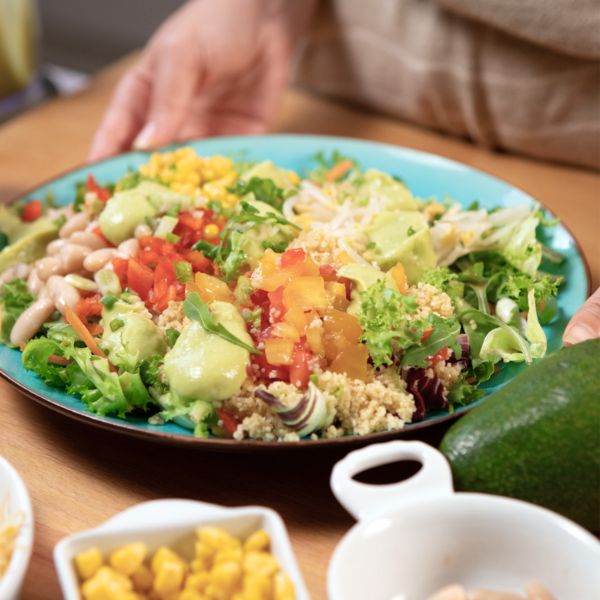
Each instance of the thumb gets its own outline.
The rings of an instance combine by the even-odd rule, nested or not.
[[[563,336],[563,344],[569,345],[581,342],[586,340],[600,337],[600,287],[585,303],[575,314],[568,324]]]

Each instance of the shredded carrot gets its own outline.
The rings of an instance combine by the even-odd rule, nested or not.
[[[66,321],[76,332],[89,349],[95,354],[103,358],[107,358],[105,353],[102,351],[85,325],[73,310],[67,305],[64,316]]]
[[[351,159],[346,159],[333,166],[325,175],[325,179],[329,182],[334,182],[340,178],[343,175],[353,168],[354,163]]]
[[[48,357],[48,363],[65,366],[69,365],[72,361],[58,355],[53,354]]]

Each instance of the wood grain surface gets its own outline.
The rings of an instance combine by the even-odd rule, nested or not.
[[[142,442],[98,430],[55,414],[15,391],[6,381],[0,379],[0,452],[20,471],[31,493],[36,519],[35,546],[23,593],[26,600],[45,600],[61,598],[52,560],[53,547],[61,537],[96,525],[137,502],[164,497],[194,498],[226,505],[260,504],[270,506],[281,514],[287,524],[298,560],[314,600],[325,599],[326,570],[333,548],[353,522],[329,492],[328,481],[331,467],[342,454],[338,451],[295,451],[257,456],[207,453]],[[460,140],[418,128],[360,109],[325,101],[299,91],[289,91],[275,125],[278,131],[330,134],[379,140],[441,154],[494,174],[527,191],[551,208],[578,238],[590,264],[594,288],[600,283],[600,176],[591,172],[487,151]],[[0,201],[7,201],[40,182],[85,161],[89,143],[116,81],[132,58],[126,59],[97,75],[86,90],[73,97],[51,101],[0,127]],[[445,428],[440,426],[419,437],[437,444]]]

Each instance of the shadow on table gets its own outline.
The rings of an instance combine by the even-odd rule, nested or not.
[[[300,447],[296,450],[265,452],[257,454],[221,453],[189,448],[169,446],[120,435],[68,419],[32,402],[27,402],[25,410],[41,429],[52,429],[52,437],[65,453],[76,455],[81,468],[108,475],[116,488],[123,486],[149,500],[168,496],[194,499],[226,505],[260,504],[269,506],[281,514],[289,526],[309,522],[323,530],[351,527],[352,519],[337,502],[329,488],[329,478],[333,465],[347,453],[348,449],[317,447]],[[415,471],[399,463],[375,470],[360,479],[372,483],[384,483],[401,480]],[[447,427],[445,423],[427,430],[403,436],[402,439],[419,439],[437,446]]]

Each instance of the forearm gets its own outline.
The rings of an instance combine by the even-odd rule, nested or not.
[[[481,23],[534,44],[571,56],[588,59],[600,58],[600,11],[597,0],[484,0],[436,0],[442,8]]]

